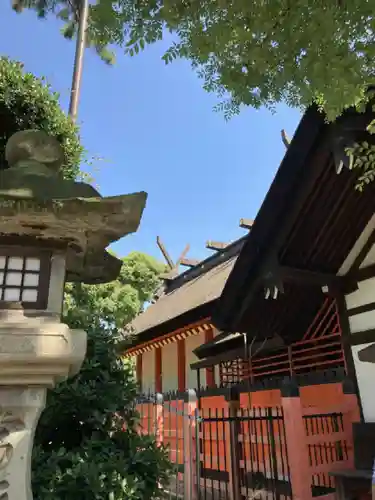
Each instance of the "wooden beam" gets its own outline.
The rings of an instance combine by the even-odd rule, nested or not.
[[[282,142],[283,141],[285,147],[288,149],[291,142],[291,141],[287,135],[285,130],[283,128],[281,131]]]
[[[199,264],[200,261],[196,259],[188,259],[182,258],[179,263],[181,265],[187,267],[194,267]]]
[[[371,363],[375,363],[375,343],[372,344],[358,351],[358,357],[360,361],[365,362]],[[371,334],[370,337],[371,339]]]
[[[284,282],[288,282],[295,283],[303,285],[313,285],[324,286],[324,285],[337,287],[346,280],[342,277],[334,275],[336,274],[323,273],[307,270],[295,268],[285,266],[281,266],[275,269],[275,277]]]
[[[361,266],[363,262],[366,258],[371,249],[375,243],[375,230],[373,230],[371,234],[361,250],[355,259],[349,271],[350,274],[354,274],[355,272],[359,272]]]
[[[186,389],[186,346],[185,339],[177,340],[177,349],[178,371],[178,390],[183,393]]]
[[[165,259],[170,269],[172,269],[175,267],[173,261],[170,256],[161,240],[159,236],[156,237],[157,244]]]
[[[160,276],[161,279],[168,281],[170,281],[174,279],[178,276],[178,270],[176,266],[165,273],[162,273]]]
[[[215,386],[215,372],[213,367],[207,367],[206,370],[206,387],[211,388]],[[204,342],[207,343],[213,340],[214,339],[214,335],[213,328],[211,328],[205,331],[205,337]]]
[[[241,218],[239,224],[240,227],[244,229],[250,230],[254,222],[254,220],[250,219]]]
[[[178,267],[181,263],[182,259],[183,261],[190,248],[190,246],[191,245],[187,244],[181,254],[179,258],[176,263],[176,267]]]
[[[375,341],[375,329],[371,327],[371,329],[355,332],[357,333],[350,335],[349,342],[351,346],[366,344],[374,343]],[[362,357],[361,361],[365,361],[365,360],[368,356],[367,354],[363,353],[361,357]],[[370,354],[373,349],[373,348],[369,350]],[[373,346],[369,346],[367,347],[371,347]]]
[[[142,354],[138,354],[136,358],[136,377],[138,385],[140,392],[142,392],[142,384],[143,372],[142,365],[143,359]]]
[[[155,384],[154,391],[157,393],[162,393],[162,347],[159,347],[154,349],[154,380]]]
[[[365,281],[366,280],[375,277],[375,264],[372,264],[366,267],[362,268],[361,268],[354,272],[349,272],[349,277],[351,277],[357,282]]]
[[[225,249],[229,244],[227,243],[212,241],[210,240],[206,242],[206,248],[208,249],[217,251]]]

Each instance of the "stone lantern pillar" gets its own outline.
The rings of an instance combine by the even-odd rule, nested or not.
[[[146,194],[142,193],[104,198],[89,184],[63,180],[59,170],[64,160],[62,150],[58,142],[39,131],[31,130],[17,133],[7,143],[6,153],[9,169],[0,172],[0,500],[32,500],[30,473],[34,432],[45,403],[47,389],[52,388],[57,382],[78,373],[84,358],[86,349],[86,335],[84,331],[71,329],[60,321],[62,309],[65,280],[94,284],[107,282],[117,278],[122,262],[107,252],[106,247],[123,236],[137,230],[146,201]]]

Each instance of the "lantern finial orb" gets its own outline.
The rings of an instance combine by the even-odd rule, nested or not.
[[[19,166],[25,168],[29,165],[31,166],[36,164],[43,165],[49,169],[51,173],[57,173],[60,169],[64,161],[64,153],[62,148],[57,139],[40,130],[35,130],[31,129],[17,132],[11,136],[7,143],[5,150],[5,156],[8,163],[11,168]]]

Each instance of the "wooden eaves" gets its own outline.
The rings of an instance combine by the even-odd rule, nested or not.
[[[248,331],[250,318],[263,306],[260,294],[264,284],[289,282],[285,295],[291,294],[293,287],[301,287],[293,292],[293,299],[297,305],[304,286],[312,288],[318,305],[321,288],[349,287],[353,285],[335,275],[373,213],[374,184],[367,187],[362,194],[355,190],[356,174],[345,168],[340,175],[336,174],[333,138],[341,133],[364,131],[371,118],[371,111],[361,115],[350,110],[334,125],[328,125],[315,107],[311,107],[304,115],[261,207],[213,313],[213,323],[221,331]],[[263,317],[267,318],[267,314],[263,308]]]

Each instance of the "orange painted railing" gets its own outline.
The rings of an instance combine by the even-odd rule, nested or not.
[[[265,405],[246,407],[246,394],[241,394],[240,407],[232,418],[229,413],[229,404],[223,396],[201,397],[200,408],[196,407],[196,413],[187,412],[187,403],[180,399],[173,400],[167,395],[166,402],[139,404],[138,409],[141,415],[140,431],[155,434],[158,440],[169,448],[171,461],[177,465],[178,475],[183,478],[186,465],[186,440],[189,440],[191,453],[200,461],[201,473],[199,483],[202,488],[214,487],[210,477],[216,478],[220,490],[224,483],[231,480],[228,450],[234,446],[238,447],[240,459],[238,465],[244,495],[251,495],[248,477],[260,474],[271,481],[291,485],[295,497],[303,492],[303,499],[322,496],[334,491],[334,482],[328,473],[336,469],[349,469],[354,467],[353,450],[352,423],[360,420],[356,395],[344,393],[340,383],[315,386],[301,388],[299,397],[283,397],[278,389],[270,399],[264,398]],[[233,418],[238,420],[238,433],[234,435],[227,430]],[[187,433],[187,426],[196,429]],[[306,483],[310,492],[306,498]],[[259,391],[263,394],[272,391]],[[273,406],[266,404],[273,401]],[[301,476],[305,481],[298,481]]]
[[[147,397],[144,402],[140,403],[136,406],[140,416],[139,428],[139,432],[143,434],[151,434],[156,436],[157,440],[169,449],[169,459],[175,464],[183,465],[184,459],[183,455],[185,434],[185,418],[184,401],[177,399],[173,399],[170,397],[165,398],[161,404],[158,404],[157,399],[151,396],[152,402],[147,402]]]
[[[314,319],[307,330],[302,340],[308,340],[316,338],[322,337],[329,332],[337,332],[341,331],[340,326],[338,311],[336,301],[330,297],[327,297],[324,301],[321,308],[316,315]]]
[[[296,342],[287,347],[280,349],[264,358],[261,354],[252,356],[247,360],[239,358],[232,362],[222,363],[219,368],[220,380],[223,385],[229,385],[248,379],[253,382],[263,378],[277,376],[291,376],[310,372],[317,367],[321,369],[333,367],[345,367],[345,360],[342,342],[340,325],[336,301],[327,297],[301,341]]]

